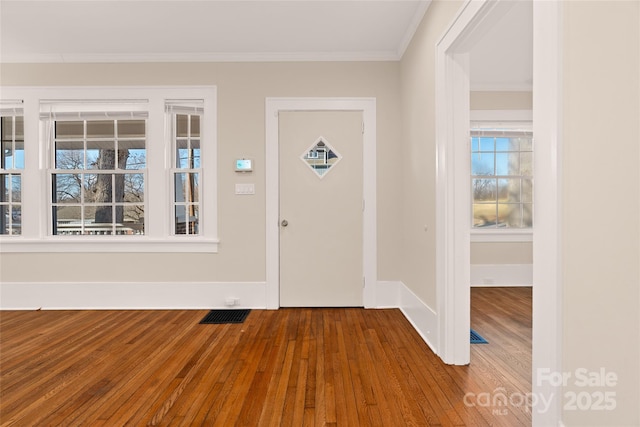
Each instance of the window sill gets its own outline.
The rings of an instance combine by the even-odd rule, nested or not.
[[[498,229],[486,230],[471,229],[470,242],[483,242],[487,243],[496,242],[533,242],[533,229],[524,230]]]
[[[0,253],[30,253],[43,252],[48,253],[52,252],[73,253],[175,253],[179,252],[194,253],[218,253],[219,239],[203,238],[194,239],[186,238],[150,239],[142,237],[135,237],[90,239],[85,239],[81,237],[67,237],[29,240],[18,237],[14,238],[0,238]]]

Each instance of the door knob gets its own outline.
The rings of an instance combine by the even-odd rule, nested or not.
[[[285,218],[285,220],[282,220],[281,225],[282,227],[286,227],[288,226],[288,222]]]

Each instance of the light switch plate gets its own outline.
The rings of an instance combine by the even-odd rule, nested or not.
[[[240,184],[235,184],[235,194],[238,195],[254,195],[255,193],[255,184],[251,183],[244,183]]]

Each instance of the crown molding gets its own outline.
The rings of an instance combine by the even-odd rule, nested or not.
[[[397,61],[401,58],[396,51],[346,52],[279,52],[223,53],[173,53],[159,54],[149,53],[127,54],[3,54],[0,59],[0,63],[150,63],[173,62],[302,62],[356,62],[379,61]]]
[[[396,56],[400,59],[404,54],[414,36],[426,13],[432,1],[430,0],[420,1],[411,22],[408,27],[403,37],[400,42],[397,52]]]

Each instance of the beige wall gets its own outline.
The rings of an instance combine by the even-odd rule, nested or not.
[[[532,242],[472,242],[470,246],[470,262],[472,265],[479,264],[490,264],[494,265],[507,264],[533,264]]]
[[[522,92],[512,91],[507,92],[503,91],[498,92],[498,91],[491,92],[483,91],[472,91],[470,94],[470,110],[532,110],[532,92],[520,91]]]
[[[460,1],[434,1],[429,8],[401,62],[402,138],[402,168],[398,170],[402,175],[403,207],[402,219],[397,228],[402,234],[402,273],[400,277],[404,284],[409,288],[425,303],[436,310],[435,259],[435,160],[435,45],[462,5]]]
[[[639,157],[640,153],[640,3],[636,1],[581,2],[564,2],[563,86],[564,120],[562,173],[563,219],[562,223],[563,309],[563,370],[573,372],[581,367],[595,372],[603,368],[618,375],[617,386],[606,388],[577,387],[570,379],[567,391],[580,393],[606,390],[616,392],[616,411],[592,411],[564,410],[563,419],[566,426],[640,426],[640,317],[640,198]]]
[[[521,242],[475,242],[471,244],[471,264],[532,264],[532,246],[530,242],[523,243]]]
[[[377,97],[378,189],[378,267],[380,280],[396,280],[400,274],[400,240],[396,225],[401,212],[400,141],[399,66],[397,62],[320,63],[189,63],[137,64],[2,64],[0,71],[1,85],[218,85],[218,140],[219,226],[220,248],[217,254],[40,254],[3,254],[0,263],[3,281],[47,282],[80,281],[128,282],[133,281],[224,281],[265,281],[265,97]],[[251,175],[239,177],[233,170],[233,159],[244,156],[255,159],[255,168]],[[234,196],[235,182],[255,182],[256,196]],[[93,266],[97,262],[118,267],[101,269],[98,277]]]

